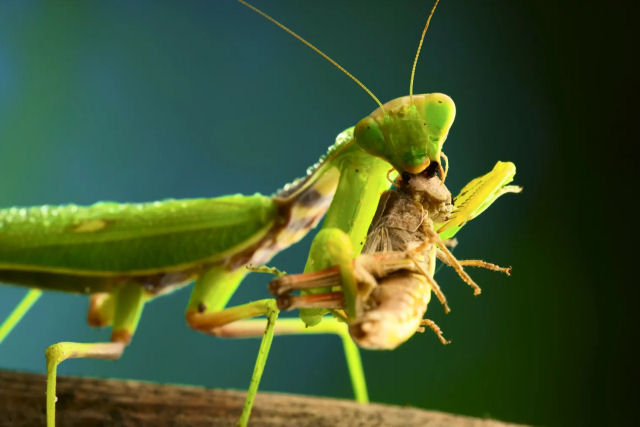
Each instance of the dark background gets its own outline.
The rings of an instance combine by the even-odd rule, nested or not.
[[[634,141],[624,126],[638,121],[630,107],[636,74],[624,58],[638,55],[629,26],[635,13],[621,4],[492,1],[466,2],[444,0],[435,13],[417,70],[416,92],[445,92],[457,102],[457,118],[444,149],[452,164],[447,184],[454,192],[501,160],[515,161],[523,194],[504,197],[459,234],[458,258],[478,257],[515,267],[512,278],[481,271],[471,272],[484,291],[478,298],[447,268],[435,276],[447,294],[453,311],[445,317],[437,303],[428,312],[454,343],[444,348],[431,333],[417,336],[394,352],[362,352],[372,400],[541,425],[618,425],[630,423],[632,388],[638,378],[633,350],[638,283],[630,258],[635,255],[633,202],[636,197]],[[352,82],[304,46],[251,11],[230,0],[177,2],[0,2],[0,206],[154,200],[172,197],[208,197],[232,193],[271,193],[313,164],[342,129],[353,125],[376,105]],[[383,101],[407,94],[410,66],[431,2],[416,1],[258,1],[254,3],[313,42],[356,75]],[[60,374],[125,378],[246,389],[258,346],[258,340],[218,340],[190,331],[182,318],[189,288],[148,304],[133,342],[119,362],[80,360],[63,363]],[[260,389],[347,398],[351,391],[340,344],[335,337],[276,337]],[[109,332],[85,326],[86,297],[47,292],[0,349],[0,368],[44,372],[44,348],[58,340],[91,342],[108,339]],[[310,238],[274,258],[272,264],[291,272],[302,271]],[[246,280],[232,302],[239,303],[267,296],[265,275]],[[24,289],[2,285],[0,289],[0,316],[5,316],[24,294]]]

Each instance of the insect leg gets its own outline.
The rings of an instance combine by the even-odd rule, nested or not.
[[[274,329],[274,335],[309,335],[334,334],[340,337],[345,354],[353,390],[357,400],[362,403],[368,402],[368,394],[359,351],[349,334],[347,324],[330,316],[325,316],[320,323],[312,327],[308,327],[300,319],[292,318],[278,319]],[[218,329],[218,336],[237,338],[259,337],[264,333],[266,325],[265,320],[261,319],[238,321]]]
[[[385,253],[376,253],[361,255],[356,258],[354,267],[345,264],[344,268],[355,271],[356,280],[370,286],[376,286],[376,277],[384,277],[391,273],[401,270],[418,271],[413,262],[404,252],[389,252]],[[314,292],[325,292],[329,289],[342,286],[341,271],[338,265],[321,270],[307,273],[287,275],[272,280],[269,284],[269,292],[275,296],[279,296],[295,290],[308,291],[306,290],[318,289]]]
[[[313,308],[340,309],[344,309],[344,296],[342,292],[337,291],[324,293],[301,295],[301,296],[285,294],[277,298],[277,302],[278,308],[282,310],[302,309]]]
[[[353,261],[354,254],[350,240],[346,233],[337,228],[325,228],[318,233],[314,239],[310,251],[309,260],[305,269],[308,273],[300,275],[282,277],[275,280],[283,284],[282,294],[295,289],[300,289],[302,296],[297,298],[317,296],[324,299],[327,294],[331,294],[333,285],[340,285],[343,294],[344,306],[347,316],[353,316],[356,312],[358,286]],[[345,351],[345,355],[356,400],[360,402],[368,402],[368,396],[362,363],[358,350],[346,330],[340,334]],[[302,308],[299,315],[309,331],[321,329],[326,317],[327,308]]]
[[[348,318],[356,316],[357,290],[357,285],[353,263],[354,254],[349,236],[339,228],[325,228],[316,235],[311,246],[308,264],[313,264],[310,270],[307,265],[306,270],[317,271],[329,268],[336,267],[344,297],[344,307]],[[318,323],[327,311],[323,309],[310,309],[301,309],[301,318],[309,327]],[[324,287],[305,290],[301,294],[314,294],[331,292],[330,286],[325,285]]]
[[[462,279],[466,283],[474,289],[474,295],[478,295],[482,292],[480,288],[471,278],[464,270],[460,263],[446,247],[436,232],[435,233],[432,229],[428,229],[427,232],[433,240],[435,242],[439,245],[441,251],[444,259],[445,258],[449,261],[445,263],[453,267],[457,273]]]
[[[99,343],[87,343],[61,342],[48,347],[46,351],[47,367],[47,393],[46,397],[47,419],[47,427],[55,427],[56,380],[57,367],[62,361],[72,358],[95,358],[111,360],[118,359],[123,353],[125,346],[129,343],[138,323],[146,297],[143,289],[135,283],[125,283],[119,289],[115,297],[114,325],[112,331],[111,342]]]
[[[290,275],[283,276],[273,280],[269,284],[269,292],[274,295],[278,296],[289,292],[295,290],[311,289],[315,288],[340,286],[341,284],[338,266],[314,272]]]
[[[287,275],[285,271],[281,271],[275,267],[270,267],[266,265],[255,266],[251,265],[246,265],[245,267],[249,272],[263,273],[275,275],[279,277]]]
[[[467,260],[458,260],[458,263],[462,266],[469,266],[483,268],[504,273],[510,275],[512,271],[512,267],[502,267],[498,265],[481,260],[477,259],[471,259]],[[437,252],[437,256],[441,261],[450,266],[452,266],[449,262],[448,258],[439,250]]]
[[[111,325],[113,321],[115,305],[115,295],[111,293],[103,292],[91,294],[89,297],[89,308],[87,318],[88,324],[93,327],[103,327]]]
[[[331,293],[333,286],[339,286],[344,296],[344,308],[348,319],[355,318],[360,311],[359,305],[377,284],[375,277],[383,277],[392,272],[404,269],[414,270],[413,261],[401,252],[380,253],[360,255],[354,260],[351,242],[347,234],[336,228],[328,228],[320,231],[312,243],[309,259],[313,264],[313,271],[299,275],[285,276],[274,280],[270,286],[270,290],[275,291],[276,296],[295,289],[300,289],[302,295]],[[306,308],[301,310],[301,318],[309,327],[317,324],[327,310],[312,309]]]
[[[279,313],[275,300],[271,299],[264,299],[233,307],[224,308],[233,293],[246,274],[247,270],[242,268],[229,272],[222,266],[215,266],[205,273],[197,280],[186,311],[187,322],[191,328],[215,336],[233,336],[235,327],[238,321],[258,316],[267,316],[266,326],[262,330],[262,339],[241,416],[238,425],[247,426],[252,406],[267,359],[273,337],[275,324]],[[242,331],[242,323],[240,327]]]
[[[430,328],[437,336],[441,343],[444,345],[450,344],[452,342],[449,340],[445,339],[439,326],[433,321],[429,319],[422,319],[421,324],[422,328],[423,327],[425,326]]]
[[[38,289],[30,289],[20,302],[0,326],[0,344],[20,321],[38,299],[41,295],[42,291]]]
[[[431,289],[434,293],[443,307],[445,313],[449,313],[451,311],[448,305],[446,298],[439,285],[433,277],[433,273],[426,270],[422,267],[421,263],[416,254],[409,253],[407,254],[414,262],[415,266],[420,272],[427,281],[431,287]]]

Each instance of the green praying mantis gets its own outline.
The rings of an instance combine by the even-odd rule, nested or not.
[[[344,321],[353,316],[354,294],[343,289],[344,308],[327,317],[327,309],[312,303],[300,306],[302,320],[279,319],[275,300],[267,299],[227,308],[227,303],[245,276],[256,266],[265,265],[275,254],[299,240],[324,217],[322,228],[315,238],[304,272],[308,275],[339,265],[344,273],[361,252],[381,194],[390,187],[389,170],[402,174],[419,174],[434,165],[440,167],[443,146],[456,114],[452,99],[440,93],[413,95],[413,75],[420,47],[412,71],[409,95],[383,104],[352,75],[346,73],[372,96],[379,107],[355,126],[341,133],[332,147],[306,177],[293,183],[273,196],[227,196],[210,199],[173,200],[138,204],[97,203],[91,206],[59,206],[17,207],[0,210],[0,282],[28,286],[32,289],[0,328],[0,342],[45,289],[89,294],[89,321],[92,326],[112,326],[111,342],[89,344],[62,342],[47,348],[47,423],[55,425],[55,387],[57,365],[68,358],[118,359],[133,336],[145,303],[156,297],[196,281],[186,312],[188,325],[208,335],[232,337],[263,336],[239,425],[246,425],[274,334],[338,334],[342,339],[356,399],[365,402],[368,398],[359,354]],[[442,242],[453,237],[466,222],[478,215],[503,193],[519,191],[517,187],[507,185],[515,174],[515,165],[500,161],[492,171],[468,184],[455,200],[450,218],[434,225]],[[296,34],[245,2],[241,1],[311,47],[340,69],[345,70]],[[434,5],[423,31],[420,46],[435,9]],[[251,318],[265,316],[267,321]]]

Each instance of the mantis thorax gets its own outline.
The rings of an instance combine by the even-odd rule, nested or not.
[[[422,94],[397,98],[386,103],[383,107],[375,110],[356,125],[354,135],[356,143],[363,149],[371,154],[385,159],[400,172],[419,173],[428,167],[431,162],[440,162],[440,151],[455,117],[455,104],[449,96],[439,93],[431,94]]]

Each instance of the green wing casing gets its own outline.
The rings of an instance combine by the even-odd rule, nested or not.
[[[295,243],[319,222],[330,205],[338,184],[340,173],[334,161],[349,144],[347,138],[339,138],[326,154],[305,176],[271,197],[256,194],[252,196],[235,195],[206,199],[167,200],[157,202],[134,204],[100,202],[90,206],[42,206],[26,208],[15,207],[0,210],[0,282],[11,283],[72,292],[108,292],[118,280],[134,278],[155,293],[171,285],[186,282],[196,277],[203,268],[219,263],[232,270],[247,264],[259,265],[267,262],[278,252]]]
[[[436,229],[442,239],[450,239],[470,220],[476,217],[491,205],[497,198],[506,193],[517,193],[521,191],[521,187],[512,185],[508,185],[514,178],[516,171],[515,165],[511,162],[506,162],[498,161],[492,170],[488,173],[469,182],[454,199],[454,206],[451,216],[446,222],[435,224]]]
[[[168,200],[141,204],[125,204],[102,202],[84,207],[74,205],[0,209],[0,270],[20,270],[93,275],[121,275],[129,273],[152,273],[156,271],[178,270],[195,263],[214,262],[262,238],[272,225],[277,215],[277,206],[272,198],[260,195],[249,196],[234,195],[211,199]]]

